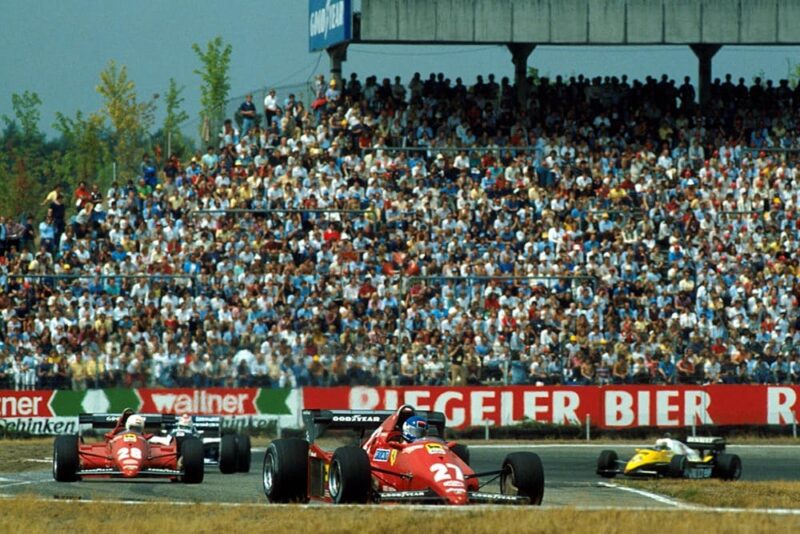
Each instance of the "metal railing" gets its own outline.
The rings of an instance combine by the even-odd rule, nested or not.
[[[103,281],[112,279],[115,280],[152,280],[156,282],[163,282],[173,280],[186,280],[190,282],[188,286],[192,288],[194,294],[197,290],[197,280],[198,276],[194,274],[27,274],[14,273],[1,276],[6,279],[4,285],[6,291],[8,291],[11,280],[42,281],[50,280],[55,282],[60,281],[93,280]]]
[[[362,148],[360,150],[362,156],[366,153],[380,150],[390,152],[417,152],[452,153],[465,152],[470,153],[479,152],[484,153],[500,151],[501,152],[534,152],[541,149],[538,147],[528,145],[522,146],[491,146],[463,146],[459,147],[437,146],[381,146]]]
[[[214,214],[245,214],[249,213],[256,214],[285,213],[367,213],[375,211],[374,209],[351,209],[329,208],[265,208],[261,209],[257,208],[231,208],[229,209],[196,209],[189,212],[191,215]]]
[[[596,288],[597,278],[593,276],[583,275],[570,276],[566,275],[560,276],[528,275],[488,276],[484,275],[466,276],[426,275],[428,276],[411,276],[403,277],[401,284],[401,289],[404,294],[407,290],[407,284],[418,280],[427,281],[448,281],[487,282],[497,281],[498,282],[507,282],[531,280],[550,281],[568,280],[577,281],[584,281],[592,283],[593,292]]]

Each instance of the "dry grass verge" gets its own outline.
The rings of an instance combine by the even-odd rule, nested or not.
[[[42,460],[46,458],[52,458],[53,450],[53,438],[36,438],[24,440],[0,440],[0,472],[5,473],[38,470],[51,467],[50,465],[29,460]]]
[[[628,480],[620,482],[632,487],[672,497],[686,502],[708,506],[748,508],[800,508],[800,482],[794,481],[741,481],[729,482],[718,480],[684,480],[660,479],[658,480]]]
[[[666,525],[670,532],[687,532],[691,531],[737,533],[764,532],[797,532],[800,528],[800,517],[757,514],[728,514],[697,512],[640,511],[578,511],[571,509],[552,510],[526,507],[500,510],[475,510],[447,513],[443,510],[423,511],[407,508],[372,507],[343,509],[330,506],[313,509],[261,506],[235,508],[197,505],[181,506],[153,503],[130,506],[118,504],[89,504],[55,501],[47,505],[47,513],[42,513],[42,502],[29,498],[0,500],[0,531],[35,533],[66,532],[151,532],[161,534],[168,532],[208,532],[235,531],[305,532],[378,533],[407,531],[410,525],[416,525],[426,532],[457,532],[465,534],[491,531],[495,534],[524,532],[529,533],[589,532],[596,533],[662,531]]]

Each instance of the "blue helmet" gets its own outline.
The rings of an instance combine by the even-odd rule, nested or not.
[[[418,416],[411,416],[403,423],[402,430],[403,437],[408,441],[412,442],[427,435],[428,424],[426,420]]]

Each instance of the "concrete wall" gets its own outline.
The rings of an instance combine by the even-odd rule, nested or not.
[[[365,42],[412,42],[491,43],[521,42],[563,44],[682,44],[705,43],[730,44],[800,44],[800,0],[362,0],[361,40]]]

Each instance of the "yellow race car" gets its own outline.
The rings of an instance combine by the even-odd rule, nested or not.
[[[612,478],[619,474],[637,477],[663,477],[699,479],[704,478],[719,478],[725,480],[738,480],[742,472],[742,462],[738,455],[725,453],[726,439],[719,437],[690,437],[684,442],[667,437],[657,440],[653,448],[637,448],[633,457],[627,461],[619,460],[616,452],[612,450],[603,450],[598,459],[597,474],[605,478]]]

